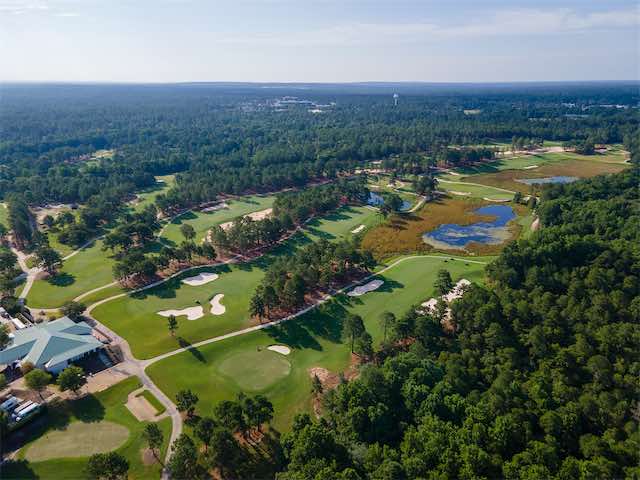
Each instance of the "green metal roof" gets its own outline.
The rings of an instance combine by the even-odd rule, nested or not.
[[[0,351],[0,364],[8,364],[17,360],[31,362],[38,367],[52,368],[61,363],[93,350],[102,345],[100,341],[91,335],[92,328],[84,322],[75,323],[67,317],[63,317],[57,320],[14,332],[12,341],[4,350]]]

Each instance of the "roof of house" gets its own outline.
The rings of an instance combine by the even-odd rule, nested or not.
[[[35,366],[43,366],[50,368],[93,350],[102,345],[100,341],[91,335],[92,328],[84,322],[75,323],[67,317],[63,317],[57,320],[14,332],[12,341],[4,350],[0,351],[0,364],[8,364],[17,360],[32,362]]]

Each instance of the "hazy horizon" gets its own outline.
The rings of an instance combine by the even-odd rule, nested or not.
[[[568,0],[496,0],[447,2],[439,0],[413,1],[326,0],[315,2],[300,0],[258,0],[205,2],[201,0],[111,0],[0,0],[0,53],[3,59],[2,82],[131,83],[482,83],[633,81],[639,79],[638,50],[639,9],[636,1],[612,0],[607,2]]]

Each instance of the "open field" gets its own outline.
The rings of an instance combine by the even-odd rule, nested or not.
[[[571,176],[581,178],[587,178],[599,175],[619,172],[626,168],[623,164],[578,160],[566,160],[568,161],[548,163],[537,168],[528,170],[504,170],[499,172],[475,175],[471,178],[473,182],[527,193],[531,192],[532,186],[516,181],[517,179],[540,178],[555,176]]]
[[[122,297],[99,306],[91,312],[96,318],[127,339],[136,357],[147,358],[201,340],[247,327],[250,321],[248,311],[250,297],[264,275],[264,270],[275,257],[292,251],[305,244],[323,238],[334,240],[351,235],[351,230],[361,224],[372,224],[379,216],[376,211],[363,207],[344,207],[336,212],[310,222],[308,232],[300,233],[258,260],[244,264],[207,267],[187,272],[154,288]],[[222,315],[213,315],[208,308],[204,308],[204,317],[190,321],[184,316],[177,316],[179,326],[175,338],[169,335],[166,318],[157,313],[161,311],[200,306],[208,307],[210,299],[217,294],[225,294],[222,303],[226,309]],[[198,286],[185,285],[181,280],[201,272],[217,273],[219,277],[214,281]],[[91,296],[91,300],[107,298],[107,291],[118,294],[117,287],[110,287],[104,292],[97,292]],[[89,298],[81,300],[89,304]]]
[[[376,344],[382,340],[382,329],[377,318],[384,309],[401,316],[412,305],[432,296],[434,292],[433,285],[439,268],[450,269],[453,279],[466,278],[472,281],[482,281],[484,265],[468,263],[463,260],[454,261],[443,258],[414,258],[405,260],[379,277],[385,282],[379,289],[359,297],[353,297],[343,294],[324,305],[298,318],[274,327],[207,345],[170,357],[154,364],[147,369],[154,381],[172,399],[180,389],[190,388],[200,397],[199,412],[208,413],[216,402],[235,397],[240,390],[264,393],[274,403],[275,411],[274,426],[282,431],[288,429],[295,413],[311,410],[311,380],[308,370],[313,367],[322,367],[336,373],[349,367],[350,357],[349,347],[341,339],[341,323],[347,312],[361,315]],[[290,355],[270,358],[262,355],[268,345],[280,344],[289,346],[292,350]],[[266,380],[255,377],[256,371],[269,376]],[[287,374],[285,366],[278,358],[291,364]],[[268,355],[281,355],[270,351]],[[261,365],[268,359],[268,366]],[[473,260],[489,260],[484,257]]]
[[[113,282],[112,267],[115,262],[111,255],[111,251],[102,251],[102,240],[97,240],[92,244],[64,262],[57,275],[50,278],[35,281],[27,297],[29,305],[38,308],[52,308],[59,307],[70,301],[78,295],[103,285]]]
[[[142,452],[145,447],[141,434],[145,424],[137,421],[124,405],[128,394],[140,386],[138,379],[131,377],[96,395],[88,395],[80,399],[53,405],[30,427],[31,436],[24,447],[19,451],[17,461],[3,466],[2,479],[33,479],[37,478],[74,479],[83,477],[88,456],[93,453],[104,452],[114,449],[127,458],[130,464],[129,479],[143,479],[160,476],[160,467],[157,463],[153,465],[145,465],[142,460]],[[161,458],[167,447],[171,428],[170,419],[164,419],[158,423],[164,434],[165,441]]]
[[[316,241],[322,238],[329,240],[341,239],[353,235],[351,232],[362,224],[367,228],[374,226],[382,220],[381,216],[377,211],[365,206],[346,206],[338,210],[334,213],[313,220],[306,224],[305,228],[309,237],[313,240]]]
[[[489,218],[472,213],[482,206],[491,203],[479,199],[460,196],[443,197],[428,203],[418,211],[411,214],[395,215],[386,223],[370,230],[364,237],[362,243],[363,247],[371,250],[376,258],[383,259],[397,255],[433,251],[433,247],[423,242],[422,235],[435,229],[442,224],[450,224],[469,225]],[[472,244],[466,249],[473,254],[493,254],[501,249],[503,245],[484,245]],[[512,222],[513,230],[512,238],[516,237],[520,230],[520,226],[516,222]],[[522,206],[509,204],[520,215]]]
[[[156,179],[157,184],[154,186],[141,191],[136,194],[136,199],[131,204],[135,211],[141,211],[147,206],[153,203],[158,195],[165,193],[175,184],[175,175],[166,175],[164,176],[157,176]]]
[[[488,199],[496,201],[507,201],[513,199],[513,194],[493,187],[480,185],[474,185],[461,181],[440,179],[437,189],[449,192],[452,196],[465,196],[483,199]],[[450,179],[452,176],[448,176]]]
[[[275,196],[251,196],[237,199],[229,199],[225,201],[229,207],[210,212],[199,212],[189,211],[173,219],[164,229],[161,236],[162,240],[167,243],[178,244],[184,239],[180,231],[180,226],[184,224],[189,224],[196,230],[196,242],[200,241],[205,237],[206,233],[212,226],[229,221],[252,212],[263,210],[272,207]]]

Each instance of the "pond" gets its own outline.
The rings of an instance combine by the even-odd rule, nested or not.
[[[567,176],[551,176],[553,177],[538,178],[520,179],[516,179],[516,181],[530,185],[546,184],[559,183],[569,183],[577,181],[578,179],[577,177]]]
[[[434,230],[423,235],[423,241],[428,244],[436,248],[449,249],[463,249],[471,242],[475,242],[492,245],[501,243],[505,241],[510,237],[510,233],[507,224],[516,217],[515,213],[511,207],[506,205],[491,205],[477,209],[474,213],[480,215],[496,217],[493,221],[487,222],[481,222],[469,225],[449,224],[444,224]]]
[[[380,206],[384,204],[384,198],[380,194],[370,191],[368,200],[367,201],[368,204],[374,206]],[[401,211],[405,211],[410,209],[412,204],[404,199],[402,202]]]

